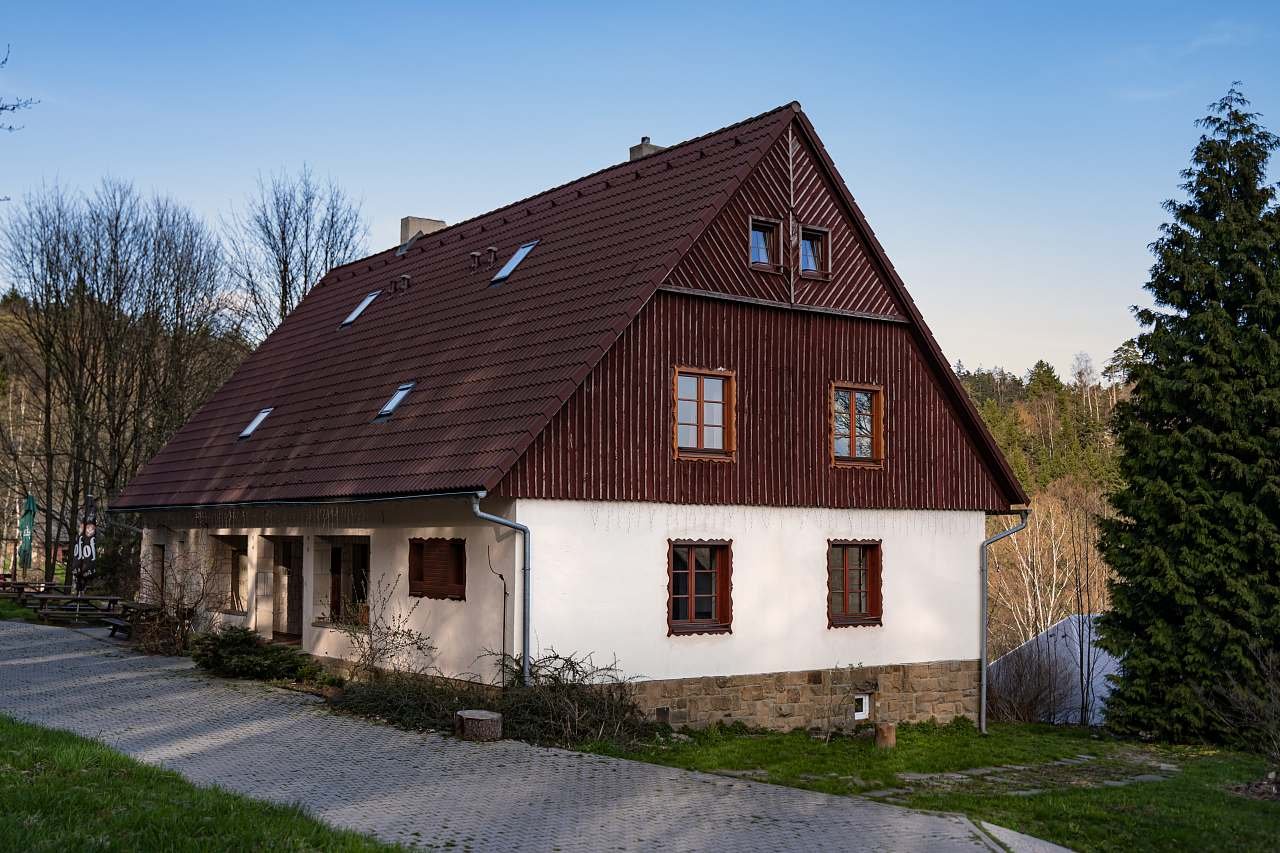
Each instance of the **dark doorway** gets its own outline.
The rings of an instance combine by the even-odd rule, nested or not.
[[[275,558],[273,600],[273,634],[277,640],[300,640],[302,631],[303,599],[303,540],[298,537],[280,537],[273,539]]]

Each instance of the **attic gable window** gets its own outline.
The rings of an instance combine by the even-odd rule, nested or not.
[[[503,266],[492,278],[490,284],[497,284],[507,279],[516,269],[538,243],[537,239],[520,246],[507,262]]]
[[[379,421],[388,419],[415,386],[416,382],[408,382],[399,386],[388,401],[379,411],[375,419]]]
[[[368,293],[361,302],[350,312],[340,325],[340,328],[351,325],[381,293],[381,290]]]
[[[830,270],[826,231],[818,228],[804,228],[801,233],[800,254],[800,268],[803,275],[815,277],[824,277],[828,275]]]
[[[248,438],[253,433],[273,411],[273,407],[269,407],[261,410],[242,431],[237,438],[242,439]]]
[[[750,263],[753,267],[764,268],[776,271],[778,264],[778,256],[777,238],[779,230],[778,223],[774,221],[752,217],[750,227]]]

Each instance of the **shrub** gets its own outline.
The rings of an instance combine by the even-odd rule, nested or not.
[[[531,662],[531,684],[519,687],[520,660],[505,655],[500,662],[508,685],[501,689],[480,684],[394,672],[375,680],[348,684],[343,695],[334,701],[336,708],[413,729],[452,730],[454,713],[466,709],[483,709],[503,713],[504,736],[544,745],[575,746],[591,742],[630,743],[651,734],[655,726],[646,722],[634,698],[631,685],[613,666],[597,667],[588,656],[560,655],[554,652]]]
[[[224,626],[217,631],[197,636],[192,642],[192,658],[198,666],[222,677],[268,680],[306,680],[308,675],[314,677],[320,670],[319,665],[294,647],[266,643],[252,630],[235,626]]]

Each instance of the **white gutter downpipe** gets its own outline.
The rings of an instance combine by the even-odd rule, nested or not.
[[[988,650],[988,603],[989,591],[988,546],[1025,528],[1030,510],[1024,509],[1019,512],[1020,520],[1016,525],[984,540],[980,546],[981,610],[980,643],[980,685],[979,708],[979,729],[981,734],[987,735]]]
[[[484,490],[471,495],[471,504],[473,515],[477,518],[518,531],[522,536],[522,641],[521,655],[522,683],[527,686],[530,682],[531,627],[530,622],[531,599],[530,580],[530,531],[527,526],[511,520],[485,512],[480,509],[480,500],[487,496]]]

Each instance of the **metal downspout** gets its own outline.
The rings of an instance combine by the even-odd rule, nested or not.
[[[471,505],[473,514],[476,518],[515,530],[522,534],[522,617],[521,679],[523,684],[528,685],[530,681],[530,660],[531,638],[530,613],[531,607],[530,572],[530,531],[528,527],[515,521],[485,512],[480,507],[480,500],[486,496],[486,492],[482,491],[471,495]]]
[[[988,546],[1025,528],[1030,510],[1025,508],[1019,512],[1020,520],[1016,525],[984,540],[980,546],[981,607],[980,648],[980,685],[979,708],[979,729],[981,734],[987,734],[988,653],[987,649],[988,631]]]

